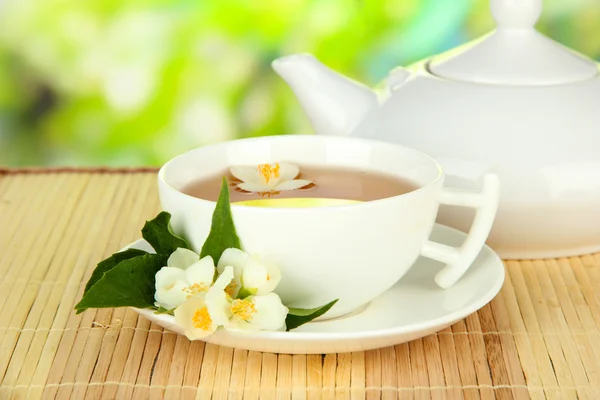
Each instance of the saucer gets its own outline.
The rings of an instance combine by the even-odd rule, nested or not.
[[[324,354],[371,350],[411,341],[439,331],[466,317],[489,303],[499,292],[504,282],[505,270],[499,256],[486,246],[482,250],[467,273],[453,286],[443,291],[434,282],[434,275],[443,267],[441,263],[421,257],[403,278],[396,285],[361,309],[349,315],[322,321],[308,323],[290,332],[263,331],[254,333],[229,332],[221,329],[203,341],[208,343],[247,350],[276,353],[297,354]],[[436,223],[430,238],[437,242],[453,246],[460,246],[466,237],[464,233]],[[159,315],[148,309],[134,309],[137,313],[167,329],[181,334],[182,330],[175,324],[174,317],[163,314]],[[151,248],[143,239],[126,246],[152,252]]]

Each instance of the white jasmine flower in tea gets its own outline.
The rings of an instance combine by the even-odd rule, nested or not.
[[[212,257],[208,256],[200,259],[199,255],[189,249],[179,248],[169,256],[166,266],[162,268],[156,273],[155,294],[155,299],[158,305],[166,309],[172,310],[182,304],[191,297],[206,292],[214,280],[215,268]]]
[[[205,302],[205,293],[201,293],[192,297],[175,309],[174,314],[176,323],[183,328],[185,334],[188,339],[193,340],[205,338],[215,332],[218,326],[212,319]]]
[[[283,305],[278,295],[274,293],[268,293],[264,295],[250,296],[243,298],[233,298],[225,291],[227,287],[234,278],[234,272],[233,267],[227,266],[214,284],[207,293],[205,300],[212,319],[216,324],[223,326],[227,329],[237,329],[251,331],[268,330],[273,331],[285,328],[285,322],[289,309]]]
[[[230,284],[226,287],[225,291],[232,297],[237,297],[241,290],[241,297],[246,297],[243,295],[263,295],[272,292],[280,282],[281,278],[281,273],[279,268],[275,265],[269,262],[262,261],[259,257],[251,255],[241,250],[233,248],[229,248],[224,251],[217,265],[217,271],[221,274],[228,265],[233,268],[234,277]]]
[[[260,164],[257,166],[235,166],[230,168],[230,173],[242,182],[236,185],[241,189],[245,191],[257,193],[271,193],[298,189],[313,183],[312,181],[303,179],[294,179],[299,175],[300,171],[298,166],[288,163],[274,163],[270,164]]]

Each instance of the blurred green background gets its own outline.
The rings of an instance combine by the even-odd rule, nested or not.
[[[326,64],[351,77],[372,85],[384,78],[388,70],[398,65],[405,65],[454,47],[488,32],[494,25],[488,10],[488,0],[171,0],[0,0],[0,165],[20,166],[67,165],[104,165],[125,166],[160,165],[176,154],[201,145],[242,137],[290,133],[310,133],[311,129],[289,88],[270,68],[271,61],[281,55],[302,52],[313,53]],[[593,58],[600,60],[600,0],[545,0],[544,12],[537,28],[552,38]]]

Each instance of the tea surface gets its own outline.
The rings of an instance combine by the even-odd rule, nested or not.
[[[306,179],[315,182],[303,188],[292,190],[284,190],[273,193],[259,193],[247,192],[236,186],[241,182],[230,174],[228,169],[219,174],[190,183],[180,191],[184,193],[195,197],[212,201],[216,201],[219,195],[223,177],[227,177],[230,187],[230,203],[267,198],[311,198],[340,199],[362,201],[369,201],[396,196],[415,190],[419,187],[412,181],[394,176],[378,173],[349,169],[308,166],[300,166],[300,173],[295,179]]]

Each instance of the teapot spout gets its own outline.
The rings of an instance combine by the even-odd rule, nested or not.
[[[298,99],[313,128],[317,134],[342,135],[350,134],[366,116],[369,112],[378,107],[377,96],[374,91],[331,70],[309,54],[298,54],[279,58],[273,61],[272,67],[288,84]]]

